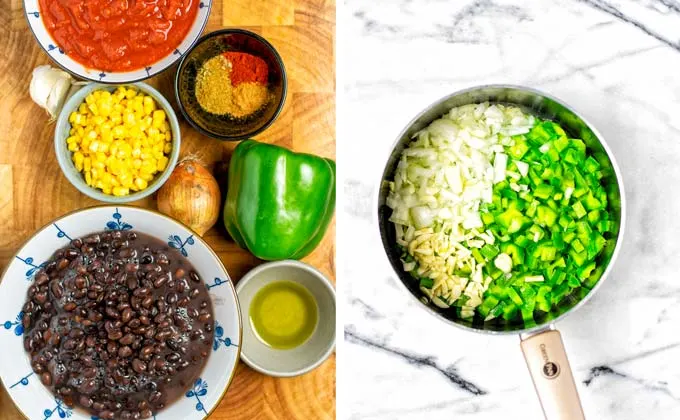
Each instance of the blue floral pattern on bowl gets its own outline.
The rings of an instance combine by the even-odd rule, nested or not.
[[[26,386],[27,386],[29,382],[29,378],[33,375],[34,375],[34,372],[30,372],[29,374],[23,377],[18,381],[11,385],[10,386],[9,388],[11,389],[19,385]]]
[[[54,402],[55,400],[56,406],[51,409],[45,409],[43,413],[45,419],[51,418],[53,414],[57,414],[59,418],[67,418],[72,416],[72,409],[65,405],[61,399],[55,397]]]
[[[208,414],[202,402],[200,397],[206,396],[208,386],[207,382],[199,377],[195,382],[193,388],[186,393],[186,398],[194,398],[198,401],[195,407],[197,411],[201,411],[207,415]]]
[[[236,293],[227,273],[219,260],[202,239],[187,228],[169,218],[141,208],[126,206],[102,206],[86,209],[60,218],[38,232],[16,253],[21,256],[10,261],[0,285],[0,346],[3,350],[3,356],[17,363],[0,363],[0,377],[7,386],[7,391],[22,412],[32,419],[99,420],[80,410],[75,410],[67,406],[47,390],[33,372],[23,347],[22,307],[29,287],[32,279],[54,252],[72,240],[104,229],[125,231],[134,230],[159,238],[169,238],[168,244],[187,257],[203,279],[215,279],[207,285],[210,289],[215,317],[215,332],[212,351],[201,377],[182,398],[160,412],[157,418],[161,420],[179,418],[189,420],[201,420],[217,406],[234,372],[240,356],[241,320]]]
[[[130,230],[134,227],[128,223],[121,220],[122,216],[117,207],[112,216],[114,220],[107,222],[106,227],[107,230]]]
[[[188,253],[186,249],[186,245],[194,245],[195,241],[193,238],[193,235],[191,235],[184,241],[181,240],[180,236],[176,235],[170,235],[168,239],[168,245],[171,247],[179,250],[183,256],[188,257]]]
[[[229,337],[224,337],[224,329],[216,320],[215,325],[214,337],[213,350],[216,351],[223,343],[227,347],[233,346],[238,348],[238,344],[234,343]]]
[[[212,288],[223,285],[228,283],[228,280],[224,280],[217,277],[216,277],[211,285],[206,283],[206,287],[207,287],[209,291]]]
[[[19,312],[17,316],[16,317],[15,321],[6,321],[3,325],[4,329],[9,330],[13,328],[14,326],[14,333],[16,336],[20,336],[23,334],[24,328],[22,324],[23,312]]]

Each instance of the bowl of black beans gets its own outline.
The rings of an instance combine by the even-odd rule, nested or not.
[[[99,206],[68,214],[43,227],[24,244],[6,268],[0,284],[0,347],[3,361],[0,365],[0,379],[16,406],[27,418],[114,419],[204,419],[217,407],[232,379],[240,353],[242,325],[237,297],[225,267],[211,248],[187,227],[168,217],[143,208]]]

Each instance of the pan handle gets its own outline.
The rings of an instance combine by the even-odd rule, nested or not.
[[[551,329],[526,337],[521,338],[521,347],[536,390],[545,416],[547,420],[581,420],[585,418],[561,336],[559,332]]]

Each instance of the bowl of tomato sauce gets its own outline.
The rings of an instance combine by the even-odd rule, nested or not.
[[[35,38],[51,59],[64,69],[81,78],[102,83],[129,83],[149,78],[171,66],[187,52],[200,36],[207,22],[213,0],[24,0],[25,15]]]

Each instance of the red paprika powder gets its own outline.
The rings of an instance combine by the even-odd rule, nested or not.
[[[258,84],[266,85],[268,81],[268,67],[265,61],[258,57],[246,53],[238,52],[224,52],[223,55],[232,65],[230,77],[233,86],[237,86],[242,83],[249,82],[260,83]]]

